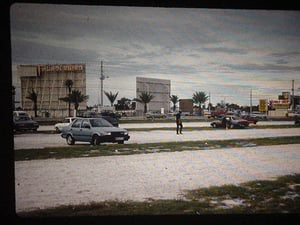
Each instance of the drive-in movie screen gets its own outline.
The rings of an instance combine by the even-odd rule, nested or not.
[[[16,2],[9,7],[10,29],[12,88],[12,122],[14,164],[15,212],[19,218],[64,218],[138,216],[162,216],[175,215],[186,216],[224,215],[299,214],[300,208],[300,11],[295,10],[273,9],[224,8],[112,5],[51,4]]]

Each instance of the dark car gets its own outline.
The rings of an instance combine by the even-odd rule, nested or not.
[[[250,123],[256,124],[258,121],[257,117],[255,116],[248,115],[245,115],[241,116],[241,118],[246,120]]]
[[[247,120],[234,116],[225,116],[225,118],[226,118],[229,123],[229,128],[244,128],[249,126],[249,122]],[[222,117],[217,120],[215,120],[211,122],[211,126],[214,128],[225,128],[226,124],[222,122],[224,118],[224,117]]]
[[[80,117],[89,118],[103,118],[109,122],[115,127],[119,127],[118,117],[113,113],[107,113],[105,112],[101,113],[90,111],[86,111],[88,112],[81,113],[83,114],[78,116]]]
[[[117,119],[113,117],[109,116],[105,116],[101,115],[100,118],[103,118],[109,122],[115,127],[119,127],[119,123]]]
[[[122,144],[130,138],[128,131],[126,129],[115,127],[110,123],[106,120],[102,118],[76,118],[71,124],[67,126],[62,129],[61,137],[66,139],[68,145],[73,145],[76,141],[85,142],[89,142],[94,145],[97,145],[101,143],[108,142],[116,143]]]
[[[34,121],[28,116],[14,116],[13,119],[13,130],[14,132],[19,131],[29,131],[27,130],[38,131],[36,130],[40,127],[39,126],[38,122]]]
[[[296,118],[294,123],[296,126],[300,126],[300,118]]]

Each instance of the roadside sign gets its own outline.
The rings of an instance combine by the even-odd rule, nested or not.
[[[262,112],[266,112],[267,110],[267,99],[260,99],[259,102],[259,111]]]

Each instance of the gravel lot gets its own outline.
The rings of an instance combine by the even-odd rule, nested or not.
[[[37,160],[27,161],[19,161],[15,163],[16,207],[17,212],[69,204],[77,204],[88,203],[92,201],[117,200],[135,200],[142,201],[148,198],[159,199],[182,199],[182,191],[202,187],[207,187],[211,185],[235,184],[256,179],[271,179],[277,176],[296,173],[300,173],[300,144],[286,145],[256,147],[201,151],[189,151],[166,153],[159,153],[139,155],[117,156],[86,158]]]
[[[81,204],[93,201],[116,200],[135,200],[142,201],[149,198],[158,199],[171,199],[182,198],[183,191],[213,185],[234,184],[257,179],[271,179],[278,176],[296,173],[300,173],[300,144],[293,145],[283,145],[210,150],[206,151],[189,151],[165,153],[142,154],[136,155],[61,159],[57,160],[53,159],[43,160],[19,161],[15,162],[16,212],[69,204]],[[285,136],[300,136],[300,128],[289,128],[285,129],[239,129],[225,130],[219,129],[190,131],[178,136],[175,131],[164,131],[130,132],[131,138],[128,143],[139,143],[198,140],[213,140]],[[57,134],[28,133],[15,135],[15,150],[26,148],[37,148],[49,146],[66,146],[66,142]]]

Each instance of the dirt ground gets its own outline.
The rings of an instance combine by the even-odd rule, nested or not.
[[[210,150],[204,151],[190,151],[119,156],[61,159],[57,160],[53,159],[43,160],[21,161],[15,162],[16,208],[17,212],[70,204],[79,204],[109,200],[132,200],[143,201],[149,198],[156,199],[183,199],[182,191],[215,185],[234,184],[259,179],[271,179],[283,175],[300,173],[300,144],[294,145],[283,145]]]

